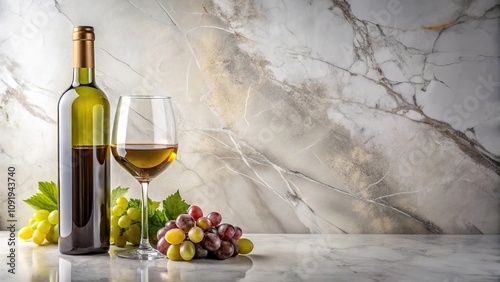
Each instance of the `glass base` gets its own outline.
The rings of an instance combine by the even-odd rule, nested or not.
[[[166,259],[166,256],[158,251],[151,247],[150,248],[144,249],[136,249],[119,252],[117,254],[118,257],[129,259],[138,260],[149,260],[162,259]]]

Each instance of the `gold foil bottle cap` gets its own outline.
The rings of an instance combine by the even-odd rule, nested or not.
[[[94,29],[92,26],[75,26],[73,29],[73,37],[72,35],[73,41],[85,40],[83,41],[93,41],[95,40]]]
[[[94,41],[95,39],[94,28],[90,26],[75,26],[73,29],[72,39],[73,37],[73,68],[94,68]]]

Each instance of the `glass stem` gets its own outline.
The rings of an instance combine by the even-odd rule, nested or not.
[[[148,188],[149,182],[140,182],[142,189],[142,199],[141,220],[141,242],[139,247],[137,248],[142,249],[150,249],[152,248],[149,242],[148,229]]]

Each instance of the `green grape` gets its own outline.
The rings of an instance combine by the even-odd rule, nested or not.
[[[50,224],[54,225],[58,223],[59,218],[58,216],[58,212],[59,211],[55,210],[51,212],[50,213],[48,217],[48,220]]]
[[[49,215],[49,211],[45,210],[37,210],[33,215],[35,221],[40,221],[45,220],[47,219]]]
[[[50,243],[55,243],[53,239],[53,226],[51,226],[50,230],[46,234],[45,233],[46,237],[45,239]]]
[[[110,226],[113,227],[118,227],[118,223],[119,217],[114,215],[111,215],[110,222]]]
[[[32,230],[36,230],[38,226],[38,222],[36,220],[31,226]]]
[[[26,240],[30,239],[33,235],[34,230],[30,227],[32,226],[27,226],[20,229],[18,235],[21,239]]]
[[[199,227],[193,227],[189,230],[188,235],[189,239],[193,242],[196,243],[201,242],[203,239],[204,235],[204,231]]]
[[[210,220],[208,218],[204,217],[199,217],[196,222],[196,226],[200,227],[201,229],[206,230],[212,226],[212,224]]]
[[[127,215],[123,215],[119,218],[118,222],[118,226],[122,228],[127,228],[131,225],[131,221],[130,217],[127,216]]]
[[[46,234],[50,231],[51,225],[48,220],[43,220],[38,223],[37,230],[38,231],[41,233]]]
[[[175,244],[179,244],[183,242],[185,238],[185,232],[181,229],[177,228],[173,228],[175,229],[168,230],[165,235],[165,238],[167,242],[173,245]]]
[[[112,214],[116,216],[120,216],[125,212],[125,208],[121,206],[117,205],[112,208]]]
[[[123,196],[119,197],[116,201],[116,205],[123,207],[125,210],[128,206],[128,200]]]
[[[128,241],[135,245],[139,245],[139,244],[141,240],[141,228],[136,224],[132,224],[128,229],[126,232],[127,234]]]
[[[126,234],[125,233],[123,234],[118,236],[114,238],[115,242],[115,244],[116,246],[121,248],[125,247],[127,240]]]
[[[38,245],[42,245],[45,240],[46,234],[42,233],[37,230],[36,229],[33,233],[33,242]]]
[[[59,225],[57,224],[53,226],[53,231],[52,238],[54,242],[54,243],[58,243],[59,233]]]
[[[110,236],[111,238],[115,238],[119,236],[120,234],[120,228],[116,226],[111,226],[110,231]]]
[[[30,227],[34,222],[36,222],[35,218],[33,216],[29,219],[29,223]]]
[[[237,240],[238,244],[240,248],[240,254],[246,254],[250,253],[253,249],[253,243],[249,239],[243,238],[241,238]]]
[[[187,261],[191,260],[194,257],[195,253],[195,247],[193,243],[189,241],[185,241],[180,244],[180,256],[181,256],[183,260]]]
[[[137,224],[134,224],[130,225],[130,226],[128,230],[129,234],[132,234],[133,236],[140,237],[141,235],[141,229]]]
[[[138,209],[137,209],[133,207],[127,210],[127,214],[132,220],[136,221],[140,221],[141,217],[141,214]]]
[[[180,245],[178,244],[173,244],[169,246],[166,253],[167,257],[171,260],[176,261],[182,260],[182,258],[180,254]]]
[[[135,245],[139,245],[140,241],[140,236],[137,236],[137,234],[133,234],[129,232],[131,231],[130,230],[126,231],[127,235],[127,238],[129,242]]]

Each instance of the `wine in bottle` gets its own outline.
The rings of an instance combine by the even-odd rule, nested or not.
[[[106,96],[95,84],[94,58],[94,28],[89,26],[78,26],[73,28],[73,80],[71,85],[61,96],[58,106],[58,129],[59,217],[59,251],[64,254],[95,254],[108,252],[110,235],[109,227],[110,165],[109,157],[110,153],[109,140],[109,102]]]

